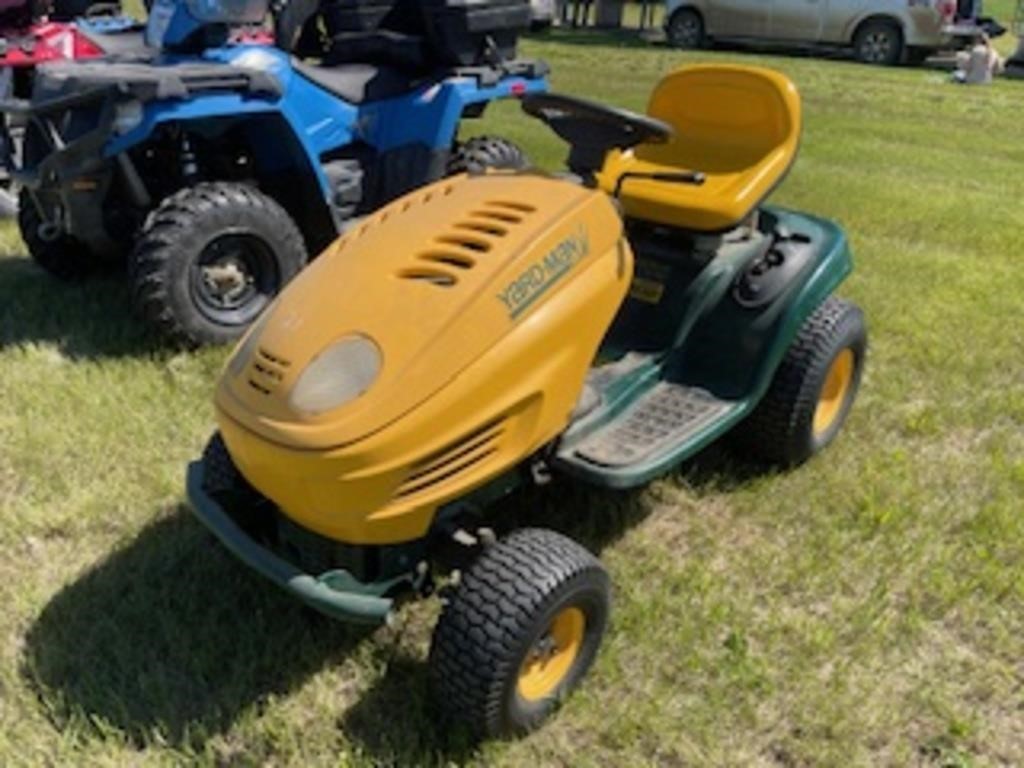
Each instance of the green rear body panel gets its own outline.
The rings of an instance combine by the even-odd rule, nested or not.
[[[727,251],[708,262],[681,292],[665,294],[679,320],[663,347],[630,353],[630,345],[609,334],[611,349],[603,356],[619,358],[618,362],[595,369],[590,378],[591,387],[600,398],[599,405],[574,421],[561,440],[554,464],[561,471],[600,486],[625,489],[642,485],[691,457],[738,424],[752,411],[767,391],[776,370],[806,319],[852,271],[852,257],[845,234],[835,222],[768,206],[765,213],[776,218],[779,226],[809,239],[810,255],[775,298],[760,307],[743,306],[734,296],[737,281],[751,263],[751,252]],[[661,381],[705,391],[725,404],[714,421],[687,435],[685,439],[645,461],[615,468],[588,460],[575,451],[582,442],[608,425]],[[686,305],[677,310],[675,301]]]

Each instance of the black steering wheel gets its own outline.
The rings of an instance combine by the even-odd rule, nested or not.
[[[522,99],[522,108],[528,114],[541,120],[571,146],[569,169],[577,173],[591,175],[600,169],[608,152],[614,149],[624,150],[645,143],[666,143],[673,135],[673,128],[665,122],[643,115],[579,98],[559,94],[541,93],[528,95]]]

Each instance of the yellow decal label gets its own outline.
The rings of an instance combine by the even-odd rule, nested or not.
[[[561,242],[546,255],[529,266],[517,277],[497,296],[505,305],[511,319],[515,319],[523,313],[575,266],[589,254],[589,239],[585,227],[581,226],[576,232]]]
[[[633,281],[630,290],[631,297],[645,303],[656,304],[660,302],[664,294],[665,288],[664,284],[652,279],[636,276]]]

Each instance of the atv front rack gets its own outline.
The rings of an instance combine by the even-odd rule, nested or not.
[[[308,574],[261,545],[238,526],[216,500],[204,491],[204,469],[201,461],[189,464],[187,475],[187,493],[195,515],[229,550],[251,568],[315,609],[333,618],[355,623],[377,624],[389,621],[395,600],[387,595],[408,580],[404,576],[377,583],[362,583],[345,570],[336,569],[317,576]]]

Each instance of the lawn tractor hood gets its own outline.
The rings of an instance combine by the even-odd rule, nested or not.
[[[492,173],[484,176],[451,178],[417,191],[380,210],[334,243],[286,289],[237,349],[222,378],[216,400],[221,417],[278,445],[301,450],[338,448],[359,441],[387,427],[473,368],[475,362],[518,347],[526,337],[538,358],[591,354],[607,327],[630,281],[632,263],[620,218],[606,195],[573,183],[536,174]],[[586,366],[578,366],[580,382],[559,381],[558,387],[581,388]],[[492,380],[471,389],[496,385]]]

